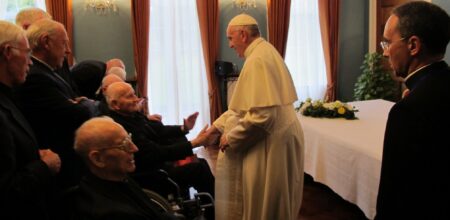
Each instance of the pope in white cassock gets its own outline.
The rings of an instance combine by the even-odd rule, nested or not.
[[[215,205],[216,213],[216,220],[237,220],[241,219],[250,220],[284,220],[297,219],[301,204],[302,197],[304,172],[303,163],[304,149],[303,132],[295,112],[293,104],[297,97],[292,79],[283,59],[274,47],[260,36],[259,30],[256,20],[247,14],[240,14],[232,19],[228,25],[227,34],[229,44],[245,61],[229,105],[229,110],[219,117],[210,129],[211,134],[222,134],[219,146],[221,150],[218,156],[216,167]]]

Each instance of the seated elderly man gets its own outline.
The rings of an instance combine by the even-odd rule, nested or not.
[[[110,74],[103,77],[101,85],[98,91],[97,98],[97,99],[99,103],[98,107],[99,109],[100,115],[107,115],[109,112],[108,104],[106,103],[106,99],[104,96],[105,92],[109,85],[116,82],[123,82],[123,80],[118,76],[114,74]]]
[[[117,122],[121,124],[126,130],[132,134],[133,140],[140,149],[136,156],[136,172],[132,175],[143,187],[151,189],[165,195],[172,191],[166,182],[162,183],[160,182],[156,183],[146,176],[148,175],[152,176],[160,169],[164,169],[175,182],[185,191],[191,186],[201,192],[207,192],[214,196],[214,178],[206,161],[202,159],[182,166],[175,166],[174,161],[180,160],[193,155],[192,148],[198,147],[204,145],[207,141],[207,136],[204,128],[195,139],[188,141],[184,135],[190,131],[195,124],[198,113],[195,113],[187,118],[182,126],[167,126],[158,121],[151,121],[146,116],[139,112],[139,98],[137,98],[131,85],[121,82],[117,82],[110,85],[106,92],[107,103],[111,111],[109,115]]]
[[[138,149],[129,136],[123,127],[108,117],[92,118],[86,122],[76,131],[75,140],[75,150],[82,158],[86,164],[90,172],[83,178],[78,186],[73,188],[61,198],[58,219],[120,220],[128,219],[139,220],[168,219],[177,219],[173,215],[163,211],[153,203],[136,182],[129,178],[128,173],[135,171],[134,153],[138,152]]]

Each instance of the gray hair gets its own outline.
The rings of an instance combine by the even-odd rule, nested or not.
[[[56,33],[60,27],[64,30],[64,25],[56,21],[55,21],[48,19],[42,19],[35,22],[28,28],[26,32],[28,40],[29,40],[30,46],[33,50],[37,49],[41,46],[40,43],[40,38],[45,35],[52,36]]]
[[[233,30],[242,30],[248,33],[249,36],[253,38],[261,36],[260,35],[260,31],[258,25],[254,24],[252,25],[240,25],[228,26],[233,28]]]
[[[52,19],[52,16],[45,11],[39,8],[27,8],[18,12],[15,19],[15,23],[24,29],[27,29],[29,25],[41,19]]]
[[[120,67],[114,66],[115,67],[111,67],[107,72],[106,75],[108,75],[112,74],[117,76],[123,80],[126,80],[126,73],[124,69]]]
[[[25,33],[22,28],[10,22],[6,21],[0,20],[0,47],[4,45],[3,44],[10,42],[16,42],[20,40],[20,37],[25,36]],[[0,50],[1,52],[3,48],[0,48]]]

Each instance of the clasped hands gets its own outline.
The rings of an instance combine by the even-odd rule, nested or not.
[[[228,141],[226,137],[226,135],[222,135],[220,131],[214,126],[209,127],[207,124],[199,133],[195,139],[194,140],[198,139],[197,140],[202,143],[199,145],[207,146],[216,145],[219,141],[219,148],[223,153],[229,146]]]

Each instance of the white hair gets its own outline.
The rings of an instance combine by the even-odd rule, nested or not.
[[[15,42],[19,41],[21,37],[25,36],[25,33],[22,28],[10,22],[6,21],[0,20],[0,46],[1,46],[6,43],[11,42]]]
[[[112,67],[107,71],[106,75],[108,75],[113,74],[117,76],[123,80],[125,81],[126,79],[126,74],[125,70],[119,67]]]
[[[24,29],[27,29],[29,25],[41,19],[52,19],[52,16],[45,11],[39,8],[27,8],[18,12],[16,16],[15,21],[16,24]]]
[[[28,38],[30,45],[30,47],[34,50],[35,48],[39,48],[41,46],[39,40],[42,36],[46,34],[49,36],[51,36],[57,33],[58,29],[61,29],[65,31],[64,25],[56,21],[55,21],[48,19],[42,19],[35,22],[27,29],[26,34]]]
[[[112,102],[119,99],[126,94],[129,90],[130,89],[134,90],[133,89],[131,85],[125,82],[115,82],[111,84],[110,84],[106,90],[104,95],[105,95],[107,103],[110,108],[112,107]]]

